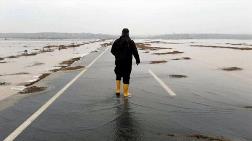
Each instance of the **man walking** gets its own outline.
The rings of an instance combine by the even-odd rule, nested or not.
[[[114,71],[116,75],[116,95],[119,96],[120,94],[120,90],[121,78],[123,78],[123,93],[126,98],[129,94],[129,89],[128,91],[129,86],[130,74],[131,74],[132,66],[132,56],[134,56],[137,66],[140,62],[140,60],[138,52],[136,46],[134,42],[129,36],[129,31],[126,27],[122,30],[122,34],[119,39],[115,40],[115,41],[112,46],[111,52],[115,57],[115,67]]]

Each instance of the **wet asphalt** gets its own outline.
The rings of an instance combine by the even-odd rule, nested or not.
[[[251,110],[242,108],[242,102],[238,101],[237,103],[231,101],[239,98],[239,95],[230,101],[222,97],[216,98],[214,93],[214,88],[209,84],[222,83],[210,79],[206,83],[210,85],[205,86],[201,80],[214,76],[203,76],[199,73],[200,78],[194,83],[189,83],[193,80],[187,79],[172,79],[168,77],[165,72],[168,72],[167,67],[161,64],[153,65],[148,64],[134,65],[131,78],[130,91],[133,97],[125,98],[122,96],[118,97],[114,94],[115,78],[113,70],[114,66],[114,59],[108,50],[93,66],[71,86],[41,115],[25,130],[15,139],[19,141],[60,141],[64,140],[85,141],[94,141],[98,140],[115,141],[151,141],[155,140],[166,141],[207,141],[221,137],[236,141],[248,141],[252,140],[252,114]],[[72,72],[60,73],[45,79],[44,82],[48,87],[46,91],[25,96],[0,112],[0,141],[5,138],[33,113],[72,79],[81,71],[70,71]],[[152,69],[177,95],[172,98],[153,77],[148,73],[148,69]],[[83,58],[77,65],[87,65],[100,53],[105,49],[101,49],[99,52],[93,53]],[[234,97],[234,90],[230,90],[230,96]],[[238,85],[233,82],[228,85]],[[185,65],[184,67],[191,68]],[[14,96],[8,99],[13,99]],[[224,91],[223,93],[229,93]]]

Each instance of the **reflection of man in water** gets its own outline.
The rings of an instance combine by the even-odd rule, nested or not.
[[[128,102],[128,98],[124,98],[126,99],[118,99],[117,103],[118,102],[119,105],[117,108],[116,113],[118,116],[117,120],[116,118],[115,135],[115,141],[134,141],[141,140],[141,135],[139,131],[140,130],[138,125],[139,125],[133,115],[131,115],[131,111],[132,112],[130,107],[130,103]],[[123,103],[121,104],[119,104],[119,103]]]
[[[124,96],[128,96],[129,94],[128,88],[129,86],[130,75],[132,67],[132,54],[136,60],[136,62],[137,66],[140,62],[140,60],[138,52],[136,46],[134,42],[129,36],[129,31],[126,27],[122,30],[122,34],[120,38],[116,40],[115,41],[112,46],[111,52],[115,57],[115,64],[116,66],[114,70],[116,75],[116,94],[119,95],[120,95],[120,82],[122,77],[123,79],[123,84]]]

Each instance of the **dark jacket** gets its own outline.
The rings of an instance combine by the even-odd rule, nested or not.
[[[140,62],[140,60],[138,52],[135,44],[133,40],[129,39],[131,38],[127,36],[121,36],[119,39],[115,40],[115,41],[112,46],[111,52],[115,57],[115,63],[116,65],[120,65],[122,64],[128,66],[130,65],[131,68],[132,62],[132,57],[133,55],[136,60],[136,63],[139,64]]]

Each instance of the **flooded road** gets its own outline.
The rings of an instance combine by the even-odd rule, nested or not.
[[[183,44],[166,44],[154,43],[150,46],[173,48],[162,50],[149,50],[149,54],[144,50],[139,50],[142,63],[138,66],[134,65],[133,68],[130,89],[132,96],[128,98],[118,97],[114,94],[114,59],[109,50],[100,58],[77,80],[34,121],[20,134],[17,136],[16,140],[86,140],[90,141],[95,140],[122,141],[126,140],[139,141],[143,140],[196,141],[248,141],[252,140],[252,111],[250,107],[252,99],[252,82],[251,65],[245,62],[241,63],[236,63],[237,59],[246,61],[252,58],[249,56],[233,55],[240,53],[241,50],[204,48],[201,49]],[[80,72],[77,71],[64,74],[47,82],[51,85],[48,91],[26,97],[4,110],[0,111],[0,140],[2,140],[10,134],[32,114]],[[88,56],[81,61],[80,64],[86,66],[101,52],[97,52]],[[240,71],[234,71],[228,72],[221,69],[223,67],[229,67],[236,66],[244,69]],[[176,54],[154,55],[155,52],[166,52],[176,50],[182,52],[181,54]],[[155,60],[166,60],[166,62],[151,64],[149,62]],[[225,56],[224,52],[231,54],[233,51],[232,57],[221,57],[221,55]],[[191,59],[172,60],[175,58],[191,57]],[[173,95],[165,88],[169,88],[174,93]],[[151,69],[154,75],[149,74]]]

